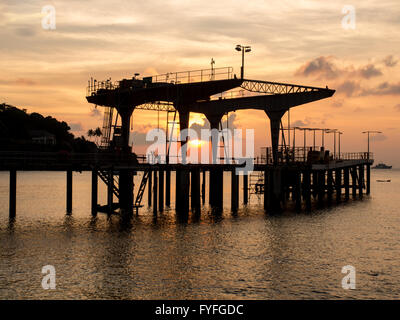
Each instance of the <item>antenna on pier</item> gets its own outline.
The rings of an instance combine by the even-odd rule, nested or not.
[[[214,70],[215,61],[212,57],[211,60],[211,75],[210,80],[214,80],[215,78],[215,68]]]

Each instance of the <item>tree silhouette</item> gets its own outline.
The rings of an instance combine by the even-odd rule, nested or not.
[[[102,136],[102,132],[100,128],[98,127],[95,129],[89,129],[87,133],[87,136],[90,138],[94,137],[94,141],[97,146],[98,146],[99,143],[98,139]]]

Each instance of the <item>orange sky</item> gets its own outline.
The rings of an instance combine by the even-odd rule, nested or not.
[[[136,71],[142,75],[208,68],[212,56],[216,62],[216,67],[233,66],[236,74],[240,73],[240,54],[233,49],[236,44],[252,45],[253,51],[246,56],[246,77],[256,79],[334,88],[338,91],[333,98],[294,108],[291,112],[292,124],[314,127],[337,128],[344,132],[342,139],[342,151],[366,151],[366,137],[360,133],[365,130],[380,130],[384,133],[372,141],[371,148],[378,159],[400,167],[399,132],[400,108],[399,44],[400,4],[399,0],[354,0],[350,2],[356,8],[356,29],[342,29],[342,9],[349,1],[245,1],[156,0],[140,1],[21,1],[1,0],[0,8],[0,101],[67,121],[77,135],[84,134],[88,129],[101,125],[102,117],[85,101],[85,88],[89,77],[104,79],[110,77],[114,80],[131,77]],[[231,119],[236,128],[254,128],[256,136],[256,151],[269,143],[268,120],[264,113],[259,111],[238,111]],[[134,135],[139,136],[157,124],[157,113],[145,111],[134,111]],[[41,7],[51,4],[56,8],[56,30],[43,30],[41,26]]]

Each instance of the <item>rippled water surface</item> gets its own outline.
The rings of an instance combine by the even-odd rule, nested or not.
[[[225,186],[225,212],[219,217],[212,215],[206,206],[200,216],[191,215],[187,223],[178,222],[173,210],[167,210],[155,219],[147,206],[128,224],[121,222],[118,216],[108,217],[102,214],[92,219],[90,212],[90,173],[74,173],[73,215],[65,216],[65,173],[18,172],[17,216],[14,222],[8,220],[8,173],[0,171],[0,299],[7,299],[214,299],[233,299],[372,298],[400,298],[400,171],[392,170],[373,171],[371,197],[307,214],[290,212],[277,216],[266,215],[262,208],[262,200],[252,195],[251,204],[234,215],[229,212],[229,186]],[[46,265],[52,265],[56,268],[57,290],[43,290],[41,268]],[[356,290],[345,290],[341,288],[342,268],[345,264],[356,267]],[[104,186],[100,184],[99,202],[104,204],[106,198]],[[376,179],[391,179],[391,183],[377,183]]]

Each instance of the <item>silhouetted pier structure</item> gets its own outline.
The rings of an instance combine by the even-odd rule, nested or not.
[[[178,215],[186,217],[190,210],[199,211],[206,200],[205,192],[208,187],[209,205],[217,211],[221,211],[223,207],[223,172],[231,172],[231,210],[235,212],[239,207],[239,177],[234,170],[242,165],[233,163],[225,164],[195,164],[169,163],[168,156],[166,163],[149,164],[133,155],[129,140],[131,118],[135,109],[161,110],[178,113],[180,131],[189,127],[189,112],[203,113],[208,120],[212,129],[218,129],[222,118],[228,112],[245,109],[263,110],[270,120],[271,148],[267,148],[264,156],[255,160],[254,171],[263,173],[264,206],[268,213],[281,212],[291,200],[297,209],[311,211],[313,200],[321,207],[326,202],[331,203],[334,194],[337,202],[350,199],[350,188],[353,197],[362,197],[364,188],[370,193],[370,167],[373,162],[371,153],[338,154],[333,157],[324,150],[317,151],[307,148],[283,148],[279,146],[282,116],[292,107],[330,97],[336,92],[332,89],[236,78],[230,68],[221,68],[168,74],[150,77],[126,79],[113,83],[109,80],[100,82],[90,79],[86,98],[89,102],[106,108],[105,127],[111,130],[104,133],[104,151],[94,154],[64,154],[0,153],[0,170],[10,170],[10,217],[14,217],[16,212],[16,176],[18,170],[49,170],[66,171],[66,213],[72,213],[72,171],[92,171],[92,214],[96,215],[98,211],[113,212],[119,208],[122,215],[129,215],[142,206],[142,199],[146,188],[148,193],[148,205],[153,207],[154,215],[171,204],[171,172],[175,172],[175,208]],[[98,177],[107,185],[107,205],[98,206]],[[247,205],[249,194],[249,178],[245,174],[242,178],[243,203]],[[138,172],[143,172],[143,177],[135,199],[133,177]],[[187,138],[181,135],[180,140],[183,160],[186,150]],[[113,110],[117,111],[121,125],[113,124]],[[239,93],[231,90],[236,88],[240,89]],[[113,202],[114,196],[118,199],[118,203]]]
[[[146,188],[148,193],[148,206],[153,206],[153,212],[163,211],[164,205],[170,206],[170,193],[171,183],[165,180],[167,171],[176,173],[175,192],[175,208],[178,214],[186,216],[190,210],[199,212],[206,201],[206,188],[208,188],[208,203],[218,212],[223,208],[223,172],[229,172],[231,177],[230,189],[231,199],[231,209],[234,213],[239,207],[239,179],[242,179],[242,202],[245,206],[248,202],[249,188],[248,175],[238,176],[234,170],[242,165],[230,164],[156,164],[139,163],[136,158],[128,159],[121,159],[111,154],[72,154],[66,157],[56,153],[19,153],[0,152],[0,170],[10,172],[10,217],[15,217],[16,209],[17,171],[66,171],[66,210],[69,215],[72,211],[72,172],[92,171],[91,180],[92,215],[96,215],[98,211],[113,212],[121,206],[113,202],[114,194],[118,199],[118,179],[114,179],[123,170],[128,170],[133,173],[142,172],[148,183],[138,186],[137,197],[142,196]],[[362,198],[364,193],[370,194],[370,167],[373,162],[371,153],[343,153],[336,159],[307,159],[306,163],[302,161],[303,155],[299,156],[299,162],[282,158],[278,164],[274,164],[272,158],[263,157],[255,159],[254,170],[263,176],[262,194],[266,211],[272,213],[280,212],[291,203],[297,211],[303,210],[311,211],[313,203],[318,207],[356,198]],[[98,206],[98,189],[99,171],[107,183],[107,205]],[[143,205],[136,200],[131,207],[137,209]],[[217,169],[220,175],[214,176]]]

